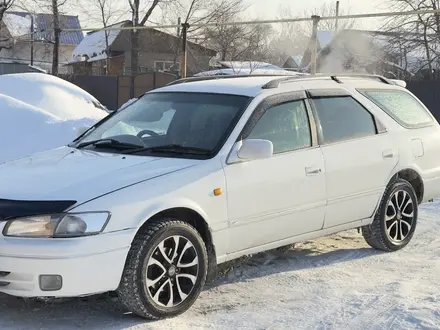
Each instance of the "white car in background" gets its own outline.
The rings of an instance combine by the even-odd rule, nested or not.
[[[264,62],[246,61],[221,61],[218,68],[216,69],[201,72],[194,75],[194,77],[214,76],[229,75],[290,75],[294,76],[305,75],[307,74],[286,70],[278,66],[268,63]]]
[[[367,243],[374,248],[385,251],[396,251],[406,246],[413,237],[418,217],[418,205],[440,195],[440,126],[423,104],[407,90],[380,76],[337,76],[279,77],[214,77],[185,79],[146,94],[120,111],[114,112],[68,146],[0,165],[0,292],[21,297],[69,297],[116,291],[124,304],[133,313],[151,319],[175,316],[185,311],[195,302],[207,279],[212,279],[218,264],[246,255],[354,228],[360,228]],[[112,130],[121,123],[136,127],[135,133],[115,135]]]

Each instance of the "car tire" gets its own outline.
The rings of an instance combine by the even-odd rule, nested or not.
[[[184,312],[191,307],[198,297],[206,281],[208,261],[207,250],[204,242],[197,230],[188,224],[173,218],[163,218],[149,222],[135,237],[128,255],[119,287],[117,293],[121,302],[128,310],[137,315],[147,319],[153,320],[176,316]]]
[[[413,236],[416,228],[418,215],[418,201],[414,189],[410,183],[405,180],[399,178],[392,181],[388,186],[385,191],[374,219],[371,225],[362,227],[362,234],[368,244],[375,249],[391,252],[401,249],[409,243]]]

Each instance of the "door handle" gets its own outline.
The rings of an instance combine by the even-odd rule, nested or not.
[[[395,157],[394,156],[394,154],[392,150],[385,150],[387,151],[383,151],[382,155],[384,159],[391,158]]]
[[[321,173],[322,170],[316,166],[310,166],[305,168],[306,175],[316,175],[320,173]]]

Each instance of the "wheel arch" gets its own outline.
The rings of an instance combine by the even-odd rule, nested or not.
[[[217,263],[216,256],[215,243],[214,245],[211,229],[205,217],[200,213],[203,213],[187,206],[176,206],[162,209],[163,210],[158,210],[147,218],[139,227],[136,234],[141,233],[148,225],[153,220],[164,218],[174,218],[189,224],[190,225],[195,228],[202,238],[206,246],[208,257],[208,271],[207,282],[210,282],[214,280],[216,273]]]
[[[386,185],[377,202],[373,213],[371,216],[371,221],[376,213],[380,205],[382,199],[387,187],[394,181],[399,178],[403,179],[409,182],[415,190],[417,199],[419,204],[421,204],[423,200],[424,196],[424,186],[422,177],[416,169],[410,167],[406,167],[400,169],[390,176]]]
[[[398,178],[403,179],[409,182],[413,188],[416,194],[417,199],[419,204],[421,204],[423,200],[424,196],[424,185],[423,180],[420,174],[415,169],[411,168],[407,168],[401,169],[394,175],[392,179]]]

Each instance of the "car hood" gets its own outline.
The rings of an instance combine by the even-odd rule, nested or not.
[[[64,147],[34,155],[0,165],[0,199],[23,200],[72,200],[81,203],[125,187],[194,166],[201,160],[125,155],[81,150]]]

